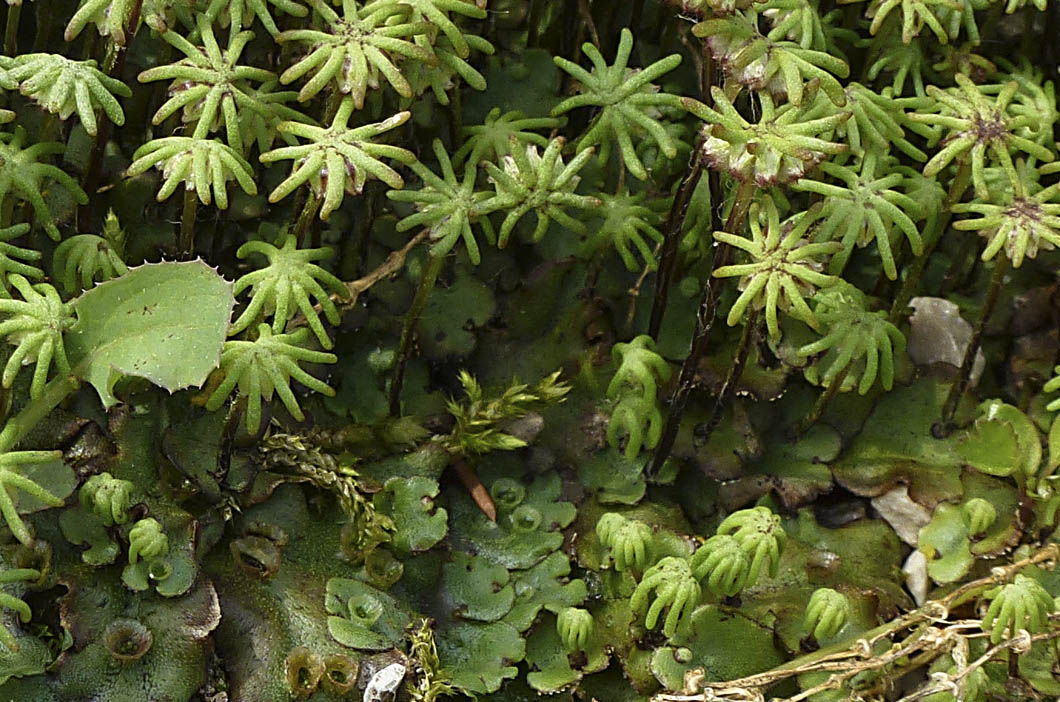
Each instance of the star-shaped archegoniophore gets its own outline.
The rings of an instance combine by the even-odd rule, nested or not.
[[[259,152],[263,153],[271,149],[277,137],[281,137],[286,144],[292,146],[297,145],[297,139],[290,134],[280,134],[278,127],[282,122],[300,122],[308,124],[315,124],[314,120],[286,104],[296,99],[297,95],[296,91],[277,91],[278,81],[274,80],[262,84],[250,92],[254,99],[260,101],[268,107],[268,112],[248,111],[240,118],[240,127],[243,143],[249,151],[251,143],[256,143]]]
[[[818,641],[835,636],[846,624],[852,613],[852,608],[848,599],[842,593],[830,588],[819,588],[813,592],[807,605],[804,619],[803,628],[813,636]]]
[[[801,48],[827,52],[836,55],[843,54],[836,40],[841,37],[857,38],[856,34],[835,25],[842,15],[842,11],[834,9],[822,15],[819,0],[767,0],[759,10],[760,14],[768,20],[771,28],[766,37],[773,41],[788,40],[796,42]]]
[[[300,310],[324,349],[330,349],[332,344],[310,299],[316,299],[330,324],[339,324],[339,314],[329,295],[328,289],[342,298],[349,294],[341,280],[312,262],[330,258],[334,252],[330,247],[297,250],[296,237],[287,233],[280,248],[262,241],[247,242],[238,249],[237,258],[246,258],[253,252],[268,258],[268,266],[241,276],[235,283],[233,293],[237,295],[247,288],[251,287],[251,301],[229,329],[230,337],[251,326],[260,316],[273,315],[272,332],[280,334],[291,317]]]
[[[732,177],[741,182],[753,182],[760,187],[794,182],[827,156],[845,152],[847,145],[829,140],[835,129],[850,117],[851,112],[842,112],[823,117],[808,118],[804,111],[790,103],[777,108],[768,93],[760,93],[760,118],[754,125],[743,118],[723,91],[716,86],[711,89],[715,104],[714,109],[692,98],[683,98],[687,109],[706,122],[702,134],[701,155],[712,169],[728,171]]]
[[[866,10],[866,16],[872,20],[869,30],[874,36],[895,9],[901,9],[901,38],[903,43],[910,44],[919,35],[925,24],[932,30],[940,43],[945,44],[952,38],[943,23],[948,13],[962,8],[962,3],[955,0],[872,0]],[[839,0],[848,3],[860,0]]]
[[[1050,250],[1060,245],[1060,183],[1043,188],[1030,175],[1025,163],[1020,161],[1017,168],[1018,179],[1002,193],[1000,188],[993,188],[991,192],[993,202],[979,202],[957,203],[952,207],[954,213],[972,213],[980,216],[956,221],[952,225],[955,230],[977,231],[988,240],[981,259],[987,262],[1002,251],[1014,267],[1019,267],[1025,258],[1035,258],[1040,250]]]
[[[717,534],[706,540],[696,551],[691,558],[691,566],[695,577],[699,580],[707,579],[707,587],[714,595],[731,597],[736,595],[746,586],[750,567],[750,560],[736,539],[728,534]]]
[[[73,41],[88,24],[96,24],[100,36],[109,38],[117,45],[124,46],[131,37],[126,37],[127,24],[134,7],[139,5],[139,0],[83,0],[65,28],[64,37],[66,41]],[[137,28],[133,28],[134,34]]]
[[[922,97],[926,96],[924,73],[930,70],[931,63],[924,45],[918,41],[903,43],[899,32],[893,31],[886,33],[871,56],[866,78],[874,82],[881,73],[894,73],[890,86],[895,96],[901,96],[904,92],[907,79],[911,79],[915,95]]]
[[[408,79],[415,95],[422,95],[429,87],[440,104],[446,106],[450,104],[449,93],[459,89],[458,76],[474,90],[483,91],[487,88],[485,77],[465,57],[461,57],[450,40],[444,35],[437,38],[432,50],[437,60],[437,66],[416,62],[408,72]],[[495,47],[481,36],[466,34],[464,39],[472,50],[488,55],[494,55]],[[418,37],[418,41],[423,41],[425,37]]]
[[[464,60],[470,55],[471,43],[468,38],[450,17],[450,13],[473,19],[484,19],[487,15],[485,8],[477,3],[466,0],[399,0],[400,4],[411,9],[412,20],[418,22],[426,22],[436,31],[440,31],[451,44],[456,56]]]
[[[17,198],[31,204],[38,220],[53,240],[60,240],[58,228],[44,199],[43,193],[47,181],[53,181],[66,190],[77,204],[87,204],[89,198],[73,178],[56,166],[40,162],[41,157],[63,153],[67,147],[57,142],[42,142],[23,148],[27,134],[23,126],[16,126],[14,133],[0,132],[0,208],[10,213]]]
[[[68,303],[63,303],[56,289],[47,283],[33,285],[20,274],[8,275],[8,280],[21,295],[23,299],[0,299],[0,314],[7,316],[0,324],[0,336],[6,337],[16,348],[5,365],[2,377],[2,387],[10,388],[23,364],[36,363],[30,390],[31,398],[36,399],[43,393],[49,369],[53,363],[60,373],[71,373],[65,350],[62,334],[77,321]]]
[[[1007,111],[1019,87],[1017,81],[1010,81],[994,96],[989,97],[964,74],[956,74],[955,79],[959,88],[946,90],[930,85],[926,93],[935,100],[933,113],[920,112],[909,114],[909,120],[945,128],[948,133],[942,142],[943,146],[928,162],[923,169],[924,175],[930,177],[937,174],[957,157],[970,158],[972,178],[977,198],[988,198],[989,192],[986,181],[986,155],[988,151],[1006,172],[1014,184],[1018,178],[1010,150],[1021,151],[1042,161],[1052,161],[1054,156],[1051,150],[1025,137],[1018,136],[1016,131],[1031,124],[1033,120],[1026,114],[1012,115]]]
[[[671,370],[665,359],[657,352],[652,338],[647,335],[640,335],[629,342],[615,344],[612,349],[612,357],[617,369],[607,389],[607,396],[611,399],[615,399],[625,394],[629,389],[633,389],[646,399],[654,402],[657,396],[657,378],[665,383],[670,377]]]
[[[891,231],[896,227],[904,234],[914,255],[921,255],[922,241],[913,218],[920,219],[922,214],[916,200],[893,188],[903,185],[906,179],[902,173],[892,172],[880,177],[876,175],[877,157],[871,152],[860,161],[860,171],[849,165],[837,165],[828,161],[819,165],[823,173],[843,182],[843,186],[805,178],[796,183],[795,188],[819,194],[825,198],[820,212],[822,220],[814,238],[819,241],[836,240],[841,242],[842,248],[831,260],[830,273],[841,274],[854,248],[866,246],[870,241],[875,241],[886,276],[893,281],[897,278],[897,270],[892,249]]]
[[[631,194],[626,191],[616,195],[598,194],[602,206],[592,212],[603,220],[580,246],[581,255],[590,255],[612,245],[629,271],[637,272],[646,267],[652,271],[658,266],[649,240],[659,245],[664,239],[657,227],[661,225],[661,215],[650,207],[645,203],[646,193]],[[639,265],[631,248],[631,244],[641,256],[644,265]]]
[[[883,93],[878,93],[859,83],[851,82],[844,89],[847,100],[845,106],[853,115],[841,126],[839,131],[844,132],[852,153],[863,157],[868,151],[874,151],[878,154],[887,154],[892,144],[905,154],[919,161],[927,161],[927,155],[905,138],[904,124],[907,118],[901,107],[911,100],[896,98],[890,94],[890,88],[885,88]]]
[[[807,377],[827,387],[842,373],[856,364],[863,364],[860,381],[857,386],[859,394],[866,394],[878,377],[884,390],[892,389],[894,374],[894,353],[903,354],[907,343],[900,330],[888,321],[886,312],[874,312],[867,310],[865,295],[849,284],[841,283],[835,286],[818,292],[814,297],[816,316],[826,331],[821,339],[798,349],[798,356],[806,358],[819,353],[826,352],[817,367],[827,367],[822,374],[817,368],[807,369]]]
[[[628,518],[616,512],[609,512],[602,515],[597,522],[595,530],[601,544],[610,550],[610,555],[617,571],[644,570],[648,565],[651,554],[653,533],[649,525],[636,519]]]
[[[661,92],[652,82],[676,68],[681,62],[680,54],[673,54],[642,69],[629,69],[628,62],[633,48],[633,33],[627,28],[623,28],[614,65],[608,66],[597,48],[591,43],[583,44],[583,50],[594,65],[592,73],[563,57],[555,57],[556,64],[579,81],[581,94],[566,99],[551,111],[554,118],[580,106],[600,108],[592,123],[577,145],[579,151],[594,145],[600,144],[600,160],[607,163],[612,141],[617,143],[625,166],[637,179],[646,180],[649,174],[637,154],[631,135],[643,132],[653,139],[667,158],[674,158],[677,152],[676,145],[657,118],[658,107],[684,108],[679,96]]]
[[[1010,114],[1026,119],[1026,123],[1014,129],[1015,133],[1019,136],[1028,138],[1047,147],[1053,144],[1053,130],[1060,117],[1054,84],[1051,80],[1046,80],[1041,70],[1032,64],[1024,57],[1018,65],[999,58],[997,63],[1006,71],[998,75],[1004,82],[982,85],[981,90],[987,94],[998,93],[1004,90],[1009,81],[1016,81],[1018,88],[1007,110]]]
[[[662,435],[663,421],[657,397],[657,379],[665,383],[671,375],[671,370],[663,357],[657,353],[652,338],[647,335],[641,335],[627,343],[617,343],[611,351],[617,369],[607,389],[607,397],[616,402],[607,430],[607,437],[611,446],[617,449],[621,435],[628,435],[625,451],[626,457],[632,460],[643,447],[655,448]]]
[[[309,0],[309,4],[324,19],[325,29],[309,28],[285,31],[276,36],[279,42],[297,42],[308,46],[310,53],[283,72],[280,79],[284,85],[313,72],[312,77],[299,92],[299,101],[309,100],[332,82],[341,93],[350,95],[357,108],[362,108],[368,87],[378,88],[380,73],[401,96],[412,97],[412,87],[397,65],[398,56],[434,65],[436,60],[430,49],[416,44],[410,38],[428,33],[431,28],[427,22],[409,20],[408,8],[400,3],[383,0],[359,7],[356,0],[343,0],[343,16],[339,16],[326,0]]]
[[[334,395],[334,390],[322,381],[312,376],[299,366],[299,362],[316,363],[334,363],[338,360],[334,354],[312,350],[305,347],[310,331],[304,327],[290,334],[273,334],[269,325],[262,323],[258,328],[258,338],[254,341],[233,340],[226,342],[219,362],[224,378],[208,399],[206,408],[211,411],[218,409],[234,389],[248,399],[245,423],[248,432],[255,433],[261,425],[262,400],[271,401],[274,393],[278,394],[285,407],[296,420],[303,421],[304,415],[290,386],[292,378],[310,389],[329,396]]]
[[[472,163],[481,160],[498,160],[510,153],[513,143],[521,147],[532,144],[544,149],[549,143],[547,138],[531,130],[544,129],[555,129],[564,123],[562,119],[547,117],[527,117],[519,111],[511,111],[503,114],[498,106],[490,110],[482,124],[463,128],[464,143],[453,156],[453,162],[459,162],[467,157]]]
[[[195,27],[195,15],[203,9],[197,0],[83,0],[65,28],[64,37],[68,42],[73,41],[88,24],[96,24],[99,36],[109,38],[115,45],[125,47],[132,39],[145,22],[151,29],[161,34],[176,26],[191,28]],[[135,25],[129,24],[136,17]]]
[[[531,239],[536,242],[541,240],[552,220],[575,232],[584,232],[584,224],[567,214],[566,208],[588,208],[600,204],[597,198],[575,193],[579,180],[578,173],[592,155],[592,149],[581,150],[567,165],[563,163],[561,152],[565,141],[561,136],[550,141],[543,154],[539,154],[536,146],[528,145],[523,148],[512,141],[510,154],[502,157],[503,169],[487,161],[486,166],[497,193],[482,204],[482,211],[508,210],[498,235],[498,247],[505,247],[516,224],[527,213],[533,210],[538,218]]]
[[[452,162],[440,140],[433,141],[433,149],[441,171],[441,177],[418,161],[411,165],[412,169],[423,181],[423,187],[418,190],[392,190],[387,193],[388,198],[400,202],[414,203],[419,211],[400,220],[397,225],[397,230],[402,232],[417,227],[428,227],[432,244],[430,252],[434,256],[445,256],[462,239],[472,263],[476,265],[481,261],[480,251],[472,230],[472,224],[479,215],[482,202],[490,197],[490,192],[474,190],[478,172],[475,162],[465,164],[462,181],[458,181]],[[493,244],[492,229],[486,228],[487,239]]]
[[[835,77],[846,78],[849,74],[849,67],[845,61],[826,52],[803,48],[798,44],[785,40],[775,41],[761,34],[758,29],[758,17],[755,9],[701,22],[693,26],[693,33],[704,40],[713,57],[721,66],[728,78],[753,90],[766,90],[775,98],[786,99],[793,105],[802,105],[807,82],[813,81],[837,105],[843,105],[845,100],[843,87]]]
[[[250,164],[231,147],[217,140],[193,137],[173,136],[151,140],[140,147],[133,155],[134,160],[127,170],[127,175],[136,176],[155,166],[161,170],[164,181],[157,195],[157,201],[163,201],[173,194],[182,182],[188,190],[195,191],[201,204],[208,205],[215,201],[218,208],[228,209],[227,182],[234,179],[247,194],[256,195],[257,189]]]
[[[331,125],[326,128],[290,121],[279,123],[278,128],[281,134],[290,134],[309,140],[308,144],[283,147],[261,154],[260,159],[264,164],[282,160],[293,160],[292,173],[272,191],[269,202],[277,202],[290,194],[300,186],[308,182],[318,197],[324,197],[319,217],[324,221],[342,202],[345,194],[360,195],[369,177],[375,177],[395,189],[403,188],[405,182],[396,171],[381,160],[385,158],[409,165],[416,160],[412,152],[393,145],[372,143],[376,137],[405,123],[411,115],[408,111],[398,113],[384,121],[351,128],[347,124],[355,108],[353,100],[346,98],[341,103]]]
[[[741,293],[730,310],[727,321],[730,326],[738,324],[751,304],[764,308],[770,338],[775,341],[781,338],[778,316],[778,308],[816,329],[820,324],[803,297],[808,291],[836,284],[841,279],[820,272],[821,265],[816,259],[842,250],[840,242],[805,243],[808,228],[818,218],[820,205],[794,216],[781,224],[776,206],[771,197],[765,196],[761,202],[752,203],[749,218],[751,239],[723,232],[715,232],[715,239],[747,252],[752,262],[719,267],[713,274],[717,277],[740,277]]]
[[[231,26],[248,26],[255,16],[261,21],[271,35],[276,36],[279,31],[274,19],[269,9],[270,4],[287,14],[298,17],[305,17],[309,11],[303,6],[292,0],[211,0],[204,13],[209,22],[213,23],[219,16],[224,15]],[[244,18],[250,18],[246,25],[243,24]]]
[[[591,638],[594,627],[593,615],[586,609],[571,607],[566,607],[558,612],[556,625],[560,640],[566,651],[573,653],[579,651],[585,651]]]
[[[132,92],[124,83],[107,75],[98,69],[95,61],[74,61],[58,54],[43,53],[19,54],[13,58],[0,57],[0,63],[6,71],[7,77],[18,82],[19,92],[37,102],[42,108],[64,120],[76,111],[86,131],[94,137],[97,133],[96,109],[100,110],[115,124],[121,126],[125,120],[123,111],[115,95],[131,98]]]
[[[171,80],[170,97],[156,112],[152,121],[157,125],[178,111],[183,109],[183,121],[196,123],[192,138],[203,139],[224,124],[227,144],[239,154],[245,153],[241,125],[250,111],[264,117],[275,113],[275,103],[263,100],[251,87],[252,82],[265,83],[276,79],[276,75],[270,71],[252,66],[239,65],[240,55],[254,35],[251,31],[240,31],[238,26],[232,26],[226,49],[222,50],[217,42],[209,19],[204,15],[198,15],[197,25],[203,46],[195,46],[176,31],[166,31],[161,37],[184,54],[185,58],[175,63],[149,68],[138,75],[139,82]]]
[[[663,418],[658,401],[654,398],[648,399],[634,393],[622,394],[612,410],[607,429],[607,437],[609,445],[618,450],[622,436],[627,437],[624,453],[628,460],[634,460],[642,448],[654,449],[661,438],[663,429]]]

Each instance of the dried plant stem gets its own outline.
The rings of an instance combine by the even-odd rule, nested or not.
[[[539,41],[539,27],[544,12],[545,0],[531,0],[527,23],[527,48],[535,48]]]
[[[98,189],[102,166],[103,157],[111,126],[110,119],[105,119],[101,108],[96,111],[97,134],[93,139],[93,144],[88,163],[82,175],[81,184],[82,188],[89,196],[89,202],[79,209],[79,218],[86,222],[93,217],[94,195]],[[125,28],[126,44],[120,45],[108,38],[102,69],[105,74],[113,78],[120,78],[124,65],[128,44],[132,42],[139,24],[143,0],[135,0]]]
[[[497,513],[495,504],[486,488],[473,469],[464,458],[458,456],[453,458],[450,464],[454,469],[462,483],[468,491],[472,499],[485,516],[492,521],[496,523]]]
[[[629,289],[627,293],[630,299],[629,308],[626,317],[623,333],[631,336],[641,290],[646,279],[653,271],[652,266],[645,266],[633,286]],[[657,259],[663,244],[659,243],[653,248],[653,257]]]
[[[578,0],[578,6],[579,14],[584,24],[588,29],[591,40],[594,46],[598,49],[602,48],[599,35],[589,7],[589,0]]]
[[[186,188],[183,193],[183,202],[178,243],[178,250],[182,256],[189,259],[194,256],[195,234],[195,226],[198,210],[198,195],[194,190]]]
[[[705,682],[702,668],[686,673],[684,690],[676,693],[666,692],[655,695],[651,702],[684,702],[763,701],[767,690],[779,682],[807,673],[833,673],[823,682],[777,702],[800,702],[826,690],[840,690],[855,676],[866,671],[879,671],[896,665],[911,670],[912,664],[925,665],[940,656],[966,645],[968,638],[985,636],[980,620],[948,620],[952,608],[1010,579],[1023,568],[1036,564],[1051,570],[1060,554],[1060,544],[1049,544],[1024,560],[993,568],[990,575],[957,588],[939,599],[927,602],[919,608],[864,633],[853,642],[845,641],[796,658],[769,671],[725,682]],[[1033,642],[1060,637],[1060,613],[1050,617],[1056,628],[1033,636],[1022,632],[992,647],[983,655],[951,677],[951,681],[959,685],[966,676],[1006,650],[1017,652],[1027,650]],[[939,683],[934,680],[901,701],[908,702],[944,688],[935,688]],[[890,642],[887,650],[879,651],[877,644]]]
[[[443,256],[428,255],[427,263],[409,309],[405,315],[389,393],[389,407],[390,415],[396,417],[401,415],[401,394],[404,372],[411,349],[415,328],[426,306],[444,262]]]
[[[833,398],[840,390],[852,366],[848,365],[833,378],[829,384],[818,397],[811,412],[800,420],[790,431],[788,436],[789,440],[796,440],[808,431],[821,417]]]
[[[669,411],[660,441],[647,472],[649,476],[657,475],[668,457],[676,438],[681,419],[690,394],[694,386],[699,361],[706,351],[710,332],[716,315],[722,280],[711,276],[704,285],[703,295],[697,310],[695,327],[689,353],[682,366],[676,389],[671,397]],[[751,181],[740,183],[724,229],[725,233],[734,233],[744,225],[756,186]],[[711,273],[728,263],[732,248],[723,244],[715,247]]]
[[[725,408],[744,370],[754,339],[758,324],[759,309],[750,309],[744,322],[740,341],[728,373],[720,391],[717,395],[711,415],[702,434],[698,435],[700,440],[705,443],[720,423]]]
[[[934,433],[940,438],[950,435],[955,428],[954,417],[960,401],[969,386],[976,356],[981,345],[986,325],[996,305],[1004,278],[1009,268],[1009,259],[1002,254],[998,259],[979,315],[973,328],[973,332],[966,349],[958,375],[957,380],[952,387],[943,408],[941,421],[934,429]]]
[[[359,296],[377,282],[402,270],[409,252],[425,239],[429,235],[429,230],[425,229],[411,239],[402,249],[390,253],[382,264],[366,275],[353,281],[346,282],[347,296],[341,296],[333,293],[330,298],[336,305],[341,314],[352,307],[357,303]],[[298,327],[307,325],[306,319],[303,313],[299,312],[287,325],[287,329],[292,330]],[[318,314],[322,312],[322,305],[318,302],[313,308]]]
[[[664,238],[656,280],[656,287],[649,325],[648,334],[658,340],[670,288],[675,269],[682,226],[687,212],[691,197],[703,174],[703,166],[698,158],[693,158],[693,162],[676,194],[668,215],[665,227]]]
[[[305,246],[315,218],[322,205],[323,197],[310,193],[305,202],[295,222],[293,233],[300,246]]]

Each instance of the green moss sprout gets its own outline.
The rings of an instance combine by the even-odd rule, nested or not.
[[[607,162],[613,140],[618,146],[625,166],[637,179],[646,180],[648,174],[634,147],[630,132],[643,131],[653,139],[667,158],[674,158],[677,152],[675,144],[661,123],[651,116],[651,111],[664,106],[679,109],[683,106],[678,96],[660,92],[653,82],[678,66],[682,60],[680,54],[673,54],[642,69],[629,69],[628,64],[633,46],[633,35],[628,28],[622,30],[615,63],[609,67],[596,47],[587,43],[582,48],[594,65],[592,73],[561,57],[555,57],[556,64],[580,82],[582,94],[569,98],[552,109],[552,116],[559,116],[578,107],[596,107],[600,109],[589,128],[578,142],[576,148],[580,151],[594,145],[600,144],[599,158],[603,163]]]
[[[280,247],[259,241],[244,243],[237,252],[238,258],[246,258],[253,254],[263,255],[268,261],[268,266],[240,277],[235,283],[233,291],[236,295],[249,288],[251,296],[250,302],[229,329],[229,335],[235,335],[249,327],[262,316],[273,316],[272,332],[280,334],[297,310],[303,314],[309,326],[324,349],[332,349],[332,344],[311,301],[311,297],[317,301],[329,322],[338,324],[339,314],[329,295],[334,294],[343,297],[347,291],[339,279],[313,262],[329,258],[334,254],[330,248],[298,249],[295,235],[286,234]]]
[[[257,340],[251,341],[236,340],[226,341],[219,365],[225,377],[209,397],[205,407],[210,410],[217,410],[233,390],[247,398],[246,426],[249,432],[256,432],[261,424],[262,400],[270,401],[275,391],[292,416],[300,420],[305,417],[290,386],[292,377],[309,388],[326,395],[334,394],[334,390],[324,382],[314,377],[301,368],[299,363],[335,363],[336,357],[332,354],[306,348],[310,330],[303,328],[289,334],[274,334],[269,325],[259,324]]]

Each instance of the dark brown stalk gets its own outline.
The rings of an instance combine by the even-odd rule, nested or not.
[[[444,262],[444,257],[429,255],[426,266],[409,309],[405,314],[389,395],[389,410],[392,417],[399,417],[401,410],[401,394],[404,372],[411,349],[415,328],[426,306]]]
[[[196,191],[186,188],[183,192],[183,203],[178,242],[178,251],[182,257],[188,260],[194,257],[195,235],[195,227],[198,210],[198,195]]]
[[[4,53],[8,56],[17,56],[17,43],[21,12],[21,2],[13,4],[9,4],[6,20],[4,39]]]
[[[304,246],[307,239],[314,224],[314,220],[322,205],[322,197],[310,193],[307,197],[305,202],[295,222],[293,233],[299,246]]]
[[[665,225],[664,242],[656,282],[655,295],[649,325],[649,335],[657,340],[665,312],[669,292],[675,273],[679,242],[684,221],[691,198],[703,174],[701,162],[698,157],[699,148],[694,149],[692,169],[687,173],[675,196]],[[712,103],[710,87],[714,84],[714,64],[708,53],[704,52],[698,64],[701,91],[708,104]],[[712,210],[713,204],[722,202],[716,186],[720,182],[716,173],[707,173],[710,180]],[[712,229],[717,228],[712,221]]]
[[[660,471],[672,448],[688,398],[694,386],[698,365],[708,346],[709,336],[716,315],[722,280],[714,277],[713,272],[726,265],[731,255],[731,246],[721,244],[715,248],[710,277],[704,286],[704,291],[697,311],[695,327],[689,353],[682,366],[676,389],[671,397],[669,411],[660,442],[647,472],[648,476],[654,476]],[[754,182],[744,182],[740,185],[724,229],[728,233],[733,233],[743,226],[755,189]]]
[[[579,14],[584,24],[587,28],[593,45],[598,49],[602,49],[598,32],[589,7],[589,0],[578,0],[578,6]]]
[[[940,439],[951,434],[955,427],[954,417],[961,398],[968,389],[976,356],[980,348],[985,328],[996,305],[1005,275],[1010,267],[1007,256],[1002,255],[998,259],[985,299],[964,355],[957,379],[951,389],[944,406],[941,420],[932,430]]]
[[[833,398],[840,390],[852,366],[848,365],[832,379],[830,383],[818,397],[811,412],[800,420],[797,424],[793,426],[788,435],[789,440],[795,441],[808,431],[821,417]]]
[[[674,273],[682,227],[692,195],[703,174],[703,168],[699,159],[693,155],[693,163],[676,194],[667,218],[664,234],[664,239],[656,281],[655,293],[648,330],[649,335],[658,340],[662,322]]]
[[[541,22],[545,4],[545,0],[531,0],[530,8],[527,21],[527,48],[535,48],[539,40],[539,26]]]
[[[721,421],[725,407],[742,375],[753,343],[758,321],[758,309],[750,309],[745,320],[740,341],[731,366],[721,389],[716,398],[714,407],[704,432],[696,437],[705,443]]]
[[[110,120],[105,118],[101,110],[96,110],[97,132],[87,167],[83,173],[81,183],[82,188],[89,196],[89,203],[80,208],[79,219],[87,223],[93,216],[93,207],[96,200],[94,196],[99,186],[103,157],[111,126]],[[128,44],[132,42],[139,24],[143,0],[135,0],[125,30],[125,45],[119,45],[109,39],[102,69],[110,77],[120,79],[124,66]]]

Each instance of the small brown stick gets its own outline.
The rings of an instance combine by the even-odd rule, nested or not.
[[[590,11],[588,0],[579,0],[579,13],[585,25],[588,29],[593,44],[598,50],[602,48],[599,35]]]
[[[341,302],[341,309],[352,307],[357,301],[359,295],[384,278],[400,271],[403,266],[410,251],[428,236],[429,230],[425,229],[415,236],[401,249],[390,253],[381,265],[363,277],[345,284],[348,291],[347,299],[343,300],[337,296],[332,296],[333,301]]]
[[[656,280],[656,286],[648,332],[654,339],[658,339],[667,303],[669,290],[676,266],[681,231],[691,198],[703,174],[703,168],[698,156],[694,155],[690,169],[683,180],[675,196],[667,218]]]
[[[354,306],[357,302],[359,295],[381,280],[400,271],[403,266],[410,251],[427,237],[429,230],[423,230],[414,237],[401,249],[390,253],[381,265],[366,275],[358,279],[344,283],[348,292],[346,296],[340,296],[334,293],[330,297],[331,301],[337,305],[340,313]],[[288,323],[288,329],[292,329],[306,325],[305,316],[300,313]],[[318,313],[322,311],[322,305],[318,304],[313,307]]]
[[[474,469],[461,456],[457,456],[452,459],[451,464],[461,481],[468,491],[472,499],[485,516],[493,522],[496,522],[497,514],[496,507],[488,491],[477,475]]]
[[[632,329],[636,312],[641,289],[646,279],[655,270],[650,266],[645,266],[633,287],[627,291],[627,295],[631,298],[625,326],[627,332]],[[662,244],[657,244],[653,251],[653,255],[657,260]]]
[[[784,698],[784,702],[799,702],[826,690],[839,689],[860,672],[881,669],[912,658],[925,663],[949,651],[963,639],[973,636],[985,636],[979,620],[948,621],[948,614],[954,607],[970,598],[1004,582],[1028,565],[1040,565],[1047,569],[1055,568],[1060,552],[1060,545],[1054,543],[1045,546],[1029,557],[1007,565],[993,568],[990,575],[964,585],[942,597],[862,634],[856,641],[839,643],[797,658],[768,671],[725,682],[706,682],[702,669],[686,672],[685,689],[677,693],[665,692],[654,695],[651,702],[707,702],[764,700],[764,692],[780,681],[811,672],[833,672],[827,680],[792,697]],[[1006,649],[1016,652],[1037,641],[1060,637],[1060,628],[1030,636],[1016,635],[996,645],[953,677],[955,683]],[[900,641],[893,641],[886,651],[877,654],[875,644],[890,640],[902,631],[910,632]],[[919,690],[913,695],[902,699],[909,702],[920,697],[926,690]],[[1049,620],[1060,623],[1060,614],[1052,614]],[[978,630],[971,634],[962,634],[962,630]]]
[[[722,279],[713,276],[713,272],[726,265],[731,255],[732,247],[724,244],[715,247],[710,276],[704,284],[704,288],[697,312],[695,325],[689,353],[682,365],[676,388],[670,399],[670,407],[660,440],[646,474],[653,477],[658,474],[669,455],[677,435],[680,422],[690,394],[696,383],[696,376],[700,359],[706,351],[709,337],[716,314]],[[725,233],[733,233],[744,225],[756,186],[752,180],[739,185],[724,229]]]

